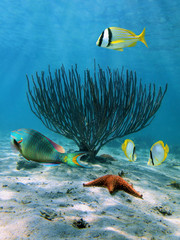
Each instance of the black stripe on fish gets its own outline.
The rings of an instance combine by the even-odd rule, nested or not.
[[[150,157],[152,161],[153,166],[154,165],[153,156],[152,155],[152,151],[150,149]]]
[[[132,158],[133,162],[134,160],[135,150],[135,146],[133,149]]]
[[[108,43],[106,47],[110,46],[112,38],[112,32],[110,28],[108,28]]]
[[[100,47],[103,41],[104,34],[104,30],[101,35],[99,40],[98,45]]]

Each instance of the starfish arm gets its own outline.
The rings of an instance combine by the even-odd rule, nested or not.
[[[103,176],[96,179],[87,183],[85,183],[82,185],[86,187],[90,186],[94,186],[105,187],[105,185],[107,178],[108,175],[104,176]]]
[[[142,199],[143,198],[142,194],[141,194],[134,189],[130,184],[123,179],[120,179],[119,182],[119,188],[118,186],[119,190],[122,190],[129,194]]]

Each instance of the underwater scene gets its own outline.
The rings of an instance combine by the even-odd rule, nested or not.
[[[1,61],[0,78],[0,240],[83,239],[143,240],[180,239],[180,85],[179,81],[180,63],[180,2],[176,0],[172,1],[152,0],[141,1],[135,0],[97,0],[91,1],[73,0],[69,1],[57,0],[26,0],[22,1],[0,0],[0,57]]]

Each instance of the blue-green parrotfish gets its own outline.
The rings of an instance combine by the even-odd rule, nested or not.
[[[88,154],[85,152],[65,153],[65,152],[64,148],[54,142],[42,134],[37,131],[30,129],[20,129],[11,132],[11,144],[19,151],[22,156],[28,160],[30,160],[42,163],[47,163],[56,164],[65,163],[71,166],[76,167],[87,167],[79,161],[82,156]]]
[[[109,49],[115,49],[113,50],[123,51],[124,48],[128,47],[132,47],[136,46],[137,42],[140,41],[145,44],[146,47],[148,47],[145,39],[145,27],[143,30],[141,34],[139,35],[137,35],[133,32],[132,31],[117,27],[108,27],[110,28],[106,28],[101,34],[96,43],[97,46],[102,47]]]

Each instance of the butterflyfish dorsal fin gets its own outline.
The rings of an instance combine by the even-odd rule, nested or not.
[[[124,51],[123,48],[118,48],[114,50],[120,51]]]
[[[132,47],[136,46],[137,42],[135,42],[131,44],[127,47]]]

